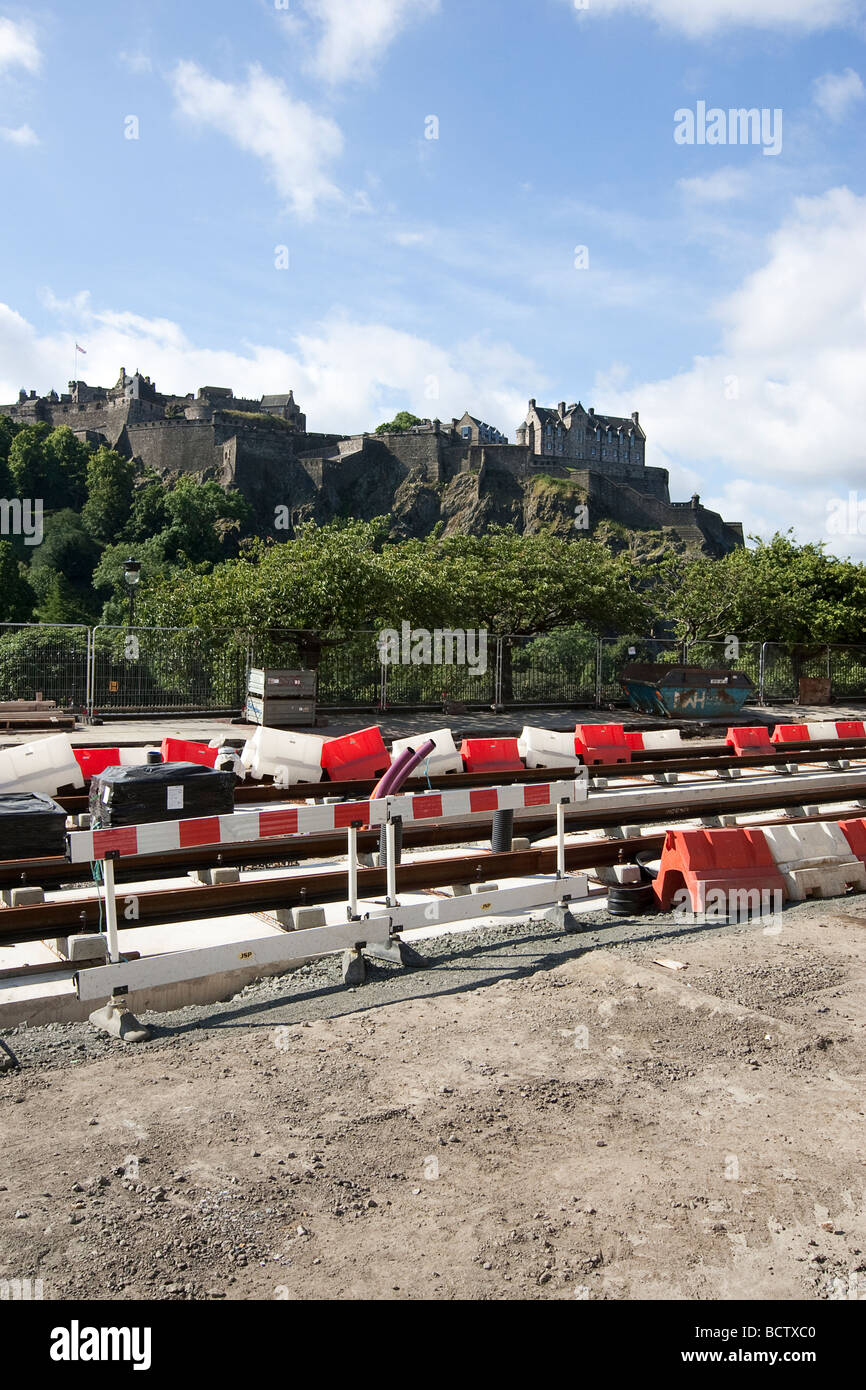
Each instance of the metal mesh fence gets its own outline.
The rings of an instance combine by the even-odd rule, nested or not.
[[[249,654],[246,635],[226,632],[207,637],[196,629],[96,627],[92,634],[92,706],[98,712],[129,711],[182,712],[188,710],[240,710],[244,697]]]
[[[89,629],[83,626],[20,624],[0,624],[0,700],[34,700],[39,693],[63,707],[84,707],[87,701],[88,677]]]
[[[414,648],[383,664],[377,631],[324,634],[277,629],[253,636],[236,630],[205,634],[195,629],[24,624],[0,624],[0,700],[34,699],[40,692],[60,706],[122,712],[241,711],[250,666],[317,670],[320,706],[369,708],[437,706],[448,700],[479,706],[494,704],[554,706],[626,704],[619,676],[625,664],[687,661],[691,665],[745,670],[757,687],[751,702],[797,702],[800,678],[829,679],[833,701],[866,698],[866,645],[820,645],[795,651],[779,643],[741,642],[737,651],[728,642],[694,642],[684,652],[677,641],[629,636],[602,638],[576,627],[530,636],[514,635],[453,643],[440,651]]]
[[[507,635],[501,641],[498,699],[501,704],[591,704],[595,702],[598,668],[598,638],[576,627],[533,636]]]
[[[599,672],[598,699],[600,704],[614,703],[627,704],[627,698],[619,680],[619,674],[624,666],[634,663],[666,663],[680,661],[682,654],[681,644],[674,640],[628,636],[599,639]]]

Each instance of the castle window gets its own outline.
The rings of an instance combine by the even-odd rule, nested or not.
[[[471,427],[465,425],[462,429],[462,435],[463,439],[468,440],[471,438]]]

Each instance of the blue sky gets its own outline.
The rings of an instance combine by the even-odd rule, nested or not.
[[[369,429],[401,407],[447,419],[469,408],[512,436],[528,399],[581,401],[618,414],[640,409],[652,462],[669,467],[675,499],[692,493],[763,535],[794,524],[799,535],[866,559],[866,457],[862,421],[866,359],[866,8],[861,0],[585,0],[276,0],[217,0],[213,3],[4,5],[0,0],[0,170],[5,204],[0,226],[0,400],[14,400],[19,388],[65,389],[76,339],[88,350],[78,373],[93,383],[112,383],[121,365],[150,373],[162,390],[185,392],[210,383],[255,396],[292,386],[313,430]],[[699,106],[781,111],[781,152],[767,155],[760,144],[679,144],[674,113]],[[841,527],[839,503],[857,495]]]

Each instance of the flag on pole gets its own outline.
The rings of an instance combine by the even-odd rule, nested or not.
[[[83,353],[81,354],[87,355],[86,350],[76,343],[75,348],[76,352]]]

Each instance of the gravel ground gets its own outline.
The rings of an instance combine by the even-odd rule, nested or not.
[[[371,968],[367,985],[346,991],[334,957],[248,988],[228,1002],[149,1017],[155,1038],[135,1048],[101,1038],[86,1024],[15,1030],[1,1039],[22,1064],[0,1076],[0,1279],[41,1278],[46,1298],[185,1299],[844,1298],[866,1297],[863,1125],[865,896],[790,907],[777,919],[694,929],[663,915],[624,922],[594,914],[579,938],[535,922],[424,941],[428,969]],[[653,963],[671,957],[687,968],[675,971]]]

